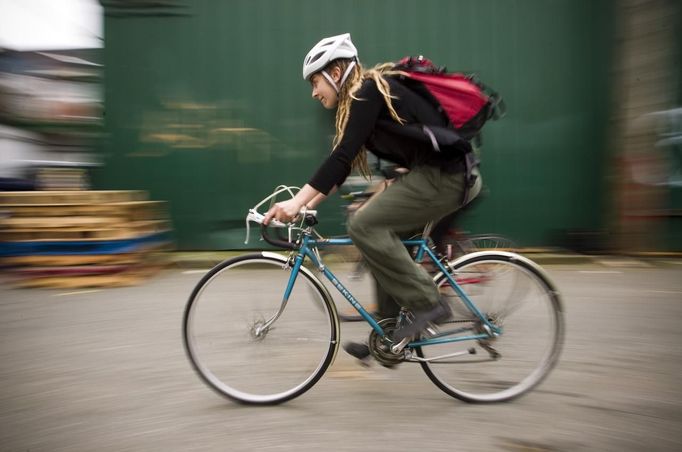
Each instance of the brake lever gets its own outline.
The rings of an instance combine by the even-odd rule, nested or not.
[[[252,221],[262,225],[266,216],[258,212],[253,208],[251,208],[246,218],[246,238],[244,243],[248,244],[250,237],[250,222]],[[293,223],[287,224],[273,218],[270,222],[269,226],[288,229],[288,238],[291,242],[292,236]],[[315,219],[315,222],[310,225],[317,223],[316,218],[317,211],[304,209],[301,213],[305,219],[309,215]]]
[[[250,222],[255,222],[258,224],[263,224],[264,219],[265,215],[259,213],[254,209],[249,209],[249,212],[246,218],[246,238],[244,243],[248,244],[250,237]],[[275,219],[271,219],[270,225],[274,227],[281,227],[279,228],[287,227],[287,225]]]

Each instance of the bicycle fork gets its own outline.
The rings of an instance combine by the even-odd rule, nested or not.
[[[302,255],[298,255],[293,259],[289,258],[287,262],[283,266],[283,270],[291,269],[291,272],[288,283],[279,308],[275,315],[268,320],[261,323],[257,321],[252,328],[252,335],[257,339],[263,339],[268,332],[270,328],[282,314],[287,304],[292,291],[303,261]]]

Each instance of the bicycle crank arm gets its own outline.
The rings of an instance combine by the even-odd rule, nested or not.
[[[407,345],[412,339],[413,338],[407,337],[403,339],[398,343],[391,346],[391,352],[394,354],[400,354]]]
[[[476,349],[472,347],[467,350],[438,356],[429,358],[424,358],[416,356],[412,356],[407,359],[407,361],[418,362],[431,362],[460,356],[476,354]]]

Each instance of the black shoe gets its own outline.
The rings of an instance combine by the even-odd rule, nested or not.
[[[393,338],[395,342],[399,342],[408,337],[415,337],[423,330],[427,328],[431,323],[435,324],[442,323],[450,317],[451,313],[446,301],[441,299],[437,304],[429,309],[421,311],[414,311],[414,320],[409,324],[405,325],[398,329],[393,334]]]
[[[343,349],[349,354],[360,360],[364,360],[369,357],[370,353],[368,345],[364,343],[352,342],[347,342],[343,344]]]

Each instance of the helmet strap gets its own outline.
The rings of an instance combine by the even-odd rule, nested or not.
[[[335,90],[338,95],[339,89],[339,87],[333,79],[327,72],[326,70],[322,70],[321,73],[327,80]]]
[[[338,95],[341,87],[345,82],[349,76],[352,70],[356,66],[356,61],[354,60],[350,62],[350,63],[344,73],[338,85],[337,84],[328,73],[324,70],[321,71],[322,74],[327,80],[335,90]]]
[[[340,82],[339,86],[343,86],[343,85],[349,76],[352,70],[355,66],[356,65],[356,61],[354,60],[352,61],[351,61],[346,70]]]

